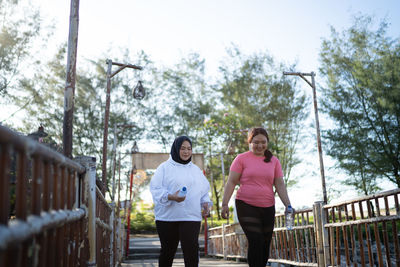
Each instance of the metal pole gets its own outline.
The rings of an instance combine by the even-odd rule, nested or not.
[[[113,154],[112,177],[112,197],[111,195],[112,202],[110,206],[112,207],[112,214],[111,212],[112,219],[111,224],[112,222],[112,229],[113,229],[111,237],[112,250],[111,257],[111,262],[115,267],[115,260],[116,236],[116,232],[115,213],[115,207],[116,209],[115,200],[115,179],[116,159],[116,152],[117,136],[116,124],[114,124],[114,139],[112,152]]]
[[[106,164],[107,160],[107,150],[108,130],[108,126],[110,107],[110,102],[111,80],[111,76],[112,62],[111,60],[107,60],[108,67],[107,70],[107,83],[106,98],[106,102],[104,120],[103,144],[103,148],[102,171],[102,178],[103,186],[102,191],[104,196],[105,195],[107,183],[107,168]]]
[[[126,68],[130,68],[140,70],[142,70],[143,67],[129,64],[124,64],[116,62],[112,62],[109,58],[106,62],[108,66],[107,71],[107,83],[106,98],[106,102],[104,120],[103,146],[102,173],[103,191],[104,196],[106,191],[107,185],[107,151],[108,131],[108,127],[110,108],[110,102],[111,82],[111,78],[113,77],[121,71]],[[112,65],[116,65],[120,67],[116,71],[112,73]]]
[[[223,189],[225,186],[225,173],[224,164],[224,160],[223,156],[224,154],[225,153],[221,152],[221,168],[223,179]],[[227,218],[227,223],[229,226],[229,215]]]
[[[316,92],[315,79],[315,73],[313,72],[309,73],[293,72],[283,72],[284,75],[291,75],[298,76],[300,77],[310,85],[313,91],[313,95],[314,109],[316,127],[317,135],[317,145],[319,156],[320,169],[321,183],[322,183],[323,199],[324,203],[327,203],[327,196],[325,178],[324,170],[322,146],[321,144],[320,129],[319,124],[318,109]],[[304,77],[306,76],[311,76],[311,82]]]
[[[221,151],[221,168],[223,179],[223,186],[225,186],[225,176],[224,163],[223,154]]]
[[[208,256],[208,229],[207,216],[205,216],[204,219],[204,252],[205,256]]]
[[[117,136],[120,131],[118,131],[117,127],[122,128],[121,132],[124,128],[129,128],[136,127],[135,125],[131,124],[123,124],[117,125],[119,124],[114,124],[114,138],[112,152],[113,157],[112,172],[112,197],[111,195],[112,201],[115,201],[115,190],[116,186],[115,183],[116,165],[116,152],[117,146],[118,136]]]
[[[63,131],[63,152],[66,157],[72,158],[72,132],[74,101],[74,96],[76,77],[76,68],[77,50],[78,36],[79,14],[79,0],[71,0],[70,11],[69,37],[68,40],[67,64],[66,83],[64,93],[64,108]]]
[[[121,178],[121,152],[119,152],[119,156],[118,169],[118,195],[117,202],[118,212],[117,216],[119,219],[120,215],[120,196],[121,184],[121,180],[120,182]]]
[[[129,204],[127,216],[128,216],[127,221],[127,230],[126,247],[126,257],[130,256],[129,255],[129,244],[130,226],[130,218],[131,208],[132,190],[133,178],[134,174],[134,170],[131,171],[130,182],[130,189],[129,200]]]
[[[126,186],[125,201],[124,212],[125,216],[127,213],[127,202],[129,189],[130,173],[127,175]]]
[[[321,143],[320,130],[318,113],[318,109],[316,93],[315,80],[315,73],[311,71],[311,75],[313,94],[314,108],[315,118],[317,137],[317,143],[319,156],[320,170],[321,180],[322,184],[323,196],[324,203],[327,203],[327,196],[325,180],[324,167],[322,152],[322,147]]]
[[[112,174],[112,194],[111,198],[114,203],[115,199],[115,180],[116,162],[116,155],[117,137],[117,126],[115,123],[114,128],[114,139],[112,153],[113,157]]]

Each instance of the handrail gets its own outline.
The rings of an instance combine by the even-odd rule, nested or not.
[[[400,193],[400,188],[396,188],[398,189],[389,190],[373,194],[356,198],[336,203],[328,204],[324,205],[325,210],[326,209],[338,206],[340,206],[362,201],[370,200],[387,196],[398,194]]]
[[[27,221],[20,220],[18,219],[10,221],[8,228],[0,224],[0,249],[5,249],[10,245],[16,242],[22,242],[26,240],[32,236],[41,233],[47,229],[60,226],[66,223],[74,222],[79,220],[86,215],[84,209],[76,209],[74,210],[63,210],[47,212],[42,212],[40,216],[32,215],[28,216]]]
[[[322,201],[315,202],[313,208],[298,210],[295,215],[295,224],[291,230],[287,230],[285,226],[285,214],[276,214],[274,233],[271,244],[269,262],[300,266],[351,266],[356,264],[360,266],[400,266],[400,244],[399,240],[400,204],[400,189],[394,189],[332,204],[324,205]],[[209,242],[208,255],[227,258],[246,258],[247,252],[247,243],[239,224],[234,224],[215,227],[209,229]]]
[[[0,143],[5,144],[11,144],[18,150],[25,151],[29,155],[40,155],[46,161],[58,162],[62,166],[63,166],[77,170],[78,174],[82,174],[85,172],[85,168],[81,165],[66,157],[60,153],[25,136],[19,135],[4,126],[0,126]]]
[[[80,205],[85,194],[82,190],[82,184],[87,168],[47,146],[0,125],[0,196],[1,200],[0,219],[0,266],[29,266],[33,263],[39,266],[65,266],[82,265],[88,261],[86,239],[85,235],[87,224],[85,218],[88,214],[86,205]]]

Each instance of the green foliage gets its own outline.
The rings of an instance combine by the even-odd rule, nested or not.
[[[45,130],[58,144],[62,144],[64,106],[65,66],[66,47],[64,44],[52,60],[38,70],[34,79],[25,79],[20,83],[24,93],[15,99],[16,103],[22,106],[27,102],[31,103],[23,109],[30,115],[24,120],[24,127],[19,131],[30,132],[40,124],[44,126]],[[104,59],[97,62],[88,62],[95,71],[77,70],[74,109],[73,134],[73,155],[89,155],[101,160],[102,156],[104,119],[106,82],[105,67]],[[109,130],[108,159],[112,159],[112,141],[114,137],[118,139],[118,145],[123,147],[128,144],[132,145],[132,140],[137,140],[142,131],[139,121],[140,117],[136,116],[137,102],[131,98],[132,91],[127,89],[126,81],[116,78],[112,82]],[[117,136],[114,135],[113,127],[117,124],[134,124],[138,126],[133,128],[118,129]],[[109,178],[112,168],[108,168]],[[122,78],[128,79],[121,73]],[[102,165],[97,164],[99,170]]]
[[[211,212],[211,215],[207,219],[208,228],[217,227],[221,226],[224,224],[228,224],[227,221],[227,219],[223,219],[218,212]],[[234,222],[234,212],[233,207],[229,207],[229,224],[233,224]],[[203,218],[203,222],[204,224],[204,220]]]
[[[230,130],[235,130],[248,129],[252,127],[262,126],[266,128],[269,133],[270,139],[269,147],[280,160],[284,174],[284,178],[287,185],[295,185],[295,179],[291,174],[291,169],[301,161],[296,156],[296,146],[300,139],[300,130],[306,116],[306,107],[309,105],[304,94],[295,89],[295,80],[285,78],[282,73],[286,70],[291,70],[296,66],[285,66],[282,64],[277,65],[271,56],[266,53],[260,53],[248,56],[241,53],[236,47],[229,51],[229,57],[220,68],[222,77],[216,90],[222,94],[221,101],[224,107],[224,112],[236,116],[235,126],[239,127]],[[240,146],[245,149],[239,152],[243,152],[248,149],[242,136]]]
[[[143,202],[134,202],[132,206],[131,213],[130,231],[132,234],[143,233],[147,233],[151,232],[154,233],[156,232],[155,219],[153,211],[153,207],[149,207],[144,205]]]
[[[234,157],[235,150],[246,151],[237,146],[244,145],[242,133],[234,131],[238,116],[226,113],[221,116],[214,115],[212,119],[207,119],[203,122],[203,126],[199,129],[202,131],[202,135],[198,140],[206,154],[208,162],[207,169],[207,176],[210,180],[213,200],[218,219],[221,220],[220,213],[220,200],[222,200],[224,185],[224,181],[226,182],[229,171],[229,167]],[[225,149],[228,141],[232,148],[232,152],[225,156]],[[219,154],[218,152],[222,150]]]
[[[206,81],[204,72],[205,64],[204,60],[197,54],[189,54],[186,58],[182,58],[179,64],[172,67],[159,69],[149,65],[152,78],[148,80],[148,101],[143,102],[143,109],[140,114],[147,119],[145,120],[145,126],[147,130],[147,138],[155,140],[162,145],[167,152],[175,137],[183,134],[187,135],[193,139],[194,149],[197,150],[197,139],[200,133],[198,131],[203,121],[213,110],[214,102]]]
[[[12,90],[17,88],[18,80],[25,75],[22,71],[28,69],[25,67],[35,63],[34,60],[40,60],[34,56],[33,44],[39,45],[41,41],[48,39],[43,33],[44,25],[39,10],[28,1],[1,0],[0,3],[0,16],[1,20],[0,31],[0,95],[8,97],[14,93]]]
[[[131,216],[131,221],[130,230],[132,234],[153,232],[152,233],[156,232],[154,214],[150,212],[140,212],[138,211]]]
[[[227,220],[222,218],[223,217],[213,217],[212,221],[211,218],[208,218],[207,221],[208,228],[218,227],[224,225],[222,224],[227,224]],[[232,224],[234,223],[233,218],[230,218],[229,223]],[[204,224],[204,219],[203,222]]]
[[[383,20],[376,30],[372,29],[374,25],[372,19],[366,16],[356,17],[353,26],[341,33],[332,28],[331,37],[323,41],[320,54],[321,64],[320,71],[327,81],[327,86],[323,90],[323,111],[327,113],[334,122],[334,126],[326,132],[324,140],[327,140],[327,153],[338,161],[338,167],[346,171],[350,177],[345,183],[354,187],[366,195],[379,190],[379,183],[377,179],[386,179],[400,187],[400,79],[398,74],[400,70],[400,44],[399,39],[392,39],[386,36],[387,23]]]

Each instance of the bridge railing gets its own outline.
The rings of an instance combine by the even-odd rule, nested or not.
[[[400,214],[399,199],[400,189],[387,191],[334,204],[325,205],[321,202],[316,202],[311,209],[296,210],[295,224],[292,230],[286,230],[284,214],[277,214],[275,218],[275,227],[270,249],[270,262],[302,266],[400,266],[400,246],[399,242]],[[233,224],[209,229],[208,238],[208,255],[227,258],[245,259],[247,255],[247,241],[239,224]]]
[[[328,266],[352,265],[355,263],[364,266],[400,266],[400,248],[399,241],[400,219],[400,210],[399,201],[400,189],[397,189],[388,191],[330,205],[323,206],[324,228],[327,238],[324,239],[325,263]]]
[[[296,210],[294,225],[292,230],[287,230],[285,223],[285,214],[277,214],[275,217],[275,225],[274,232],[271,244],[270,255],[270,262],[274,262],[292,264],[302,263],[302,266],[317,266],[316,243],[316,237],[314,227],[315,229],[313,218],[313,209],[305,209],[301,210]]]
[[[0,126],[0,266],[101,266],[114,266],[121,261],[122,255],[116,250],[123,251],[117,245],[113,245],[113,239],[118,240],[124,237],[124,231],[114,231],[114,207],[108,203],[96,185],[96,165],[95,158],[82,156],[72,160],[44,145],[24,136],[18,134],[5,127]]]
[[[247,240],[242,229],[238,223],[228,225],[224,224],[223,226],[219,227],[215,227],[208,229],[208,237],[207,244],[208,246],[207,251],[207,255],[221,257],[225,258],[240,259],[245,259],[247,256]]]
[[[81,178],[85,171],[84,167],[49,148],[30,139],[19,135],[4,127],[0,127],[0,223],[0,266],[67,266],[77,262],[84,264],[87,254],[80,244],[85,241],[81,226],[86,213],[80,206],[79,199],[79,189],[81,185]],[[78,255],[82,255],[79,260]]]

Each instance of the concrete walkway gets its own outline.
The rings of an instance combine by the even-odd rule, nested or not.
[[[208,258],[202,257],[204,258],[200,258],[200,261],[199,266],[202,267],[214,267],[212,266],[221,267],[248,267],[248,263],[237,263],[233,261],[225,261],[221,259],[213,258]],[[122,264],[123,267],[157,267],[158,265],[158,260],[156,259],[147,259],[143,260],[137,260],[127,261],[123,263]],[[174,259],[173,266],[173,267],[184,266],[184,262],[182,258],[177,258],[179,259]]]
[[[123,262],[120,266],[127,267],[152,267],[158,266],[158,255],[160,247],[160,243],[157,235],[147,236],[130,236],[130,257],[135,259],[128,259]],[[201,267],[213,266],[222,267],[234,266],[241,267],[248,267],[247,263],[242,262],[228,261],[219,258],[207,257],[201,257],[199,265]],[[181,255],[177,255],[174,260],[173,267],[184,266],[184,261]],[[199,242],[200,246],[204,245],[204,237],[201,235],[199,238]],[[152,254],[155,251],[157,255]],[[146,251],[147,255],[142,252]]]

